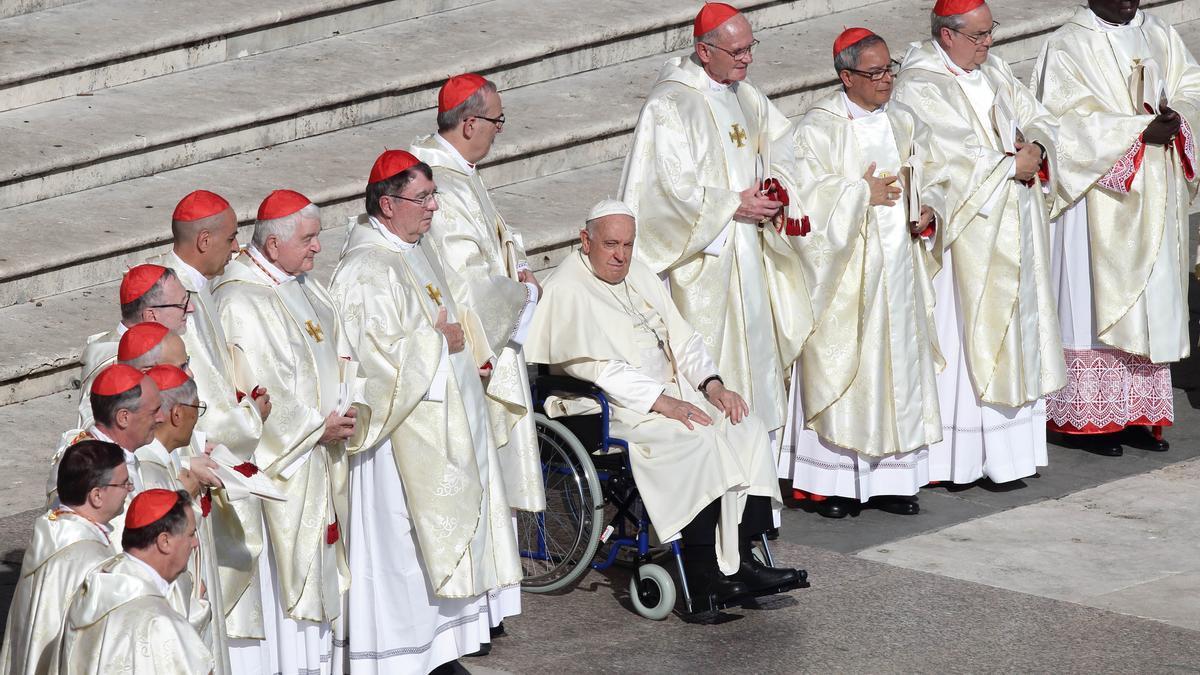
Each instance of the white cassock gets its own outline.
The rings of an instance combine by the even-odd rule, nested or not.
[[[252,403],[249,391],[239,392],[247,395],[238,401],[236,347],[230,345],[221,326],[208,279],[171,252],[151,261],[173,270],[192,297],[193,313],[187,315],[187,329],[183,336],[199,397],[207,406],[206,414],[197,421],[197,428],[216,444],[224,445],[240,459],[250,462],[262,432],[262,420]],[[224,491],[215,491],[210,516],[217,554],[228,637],[255,644],[266,638],[262,615],[259,556],[264,546],[265,531],[261,503],[258,499],[227,500]]]
[[[870,206],[870,187],[862,176],[873,162],[879,176],[902,176],[901,165],[915,167],[910,176],[927,175],[930,133],[904,106],[894,103],[869,113],[838,90],[818,101],[795,127],[795,155],[807,180],[803,200],[814,229],[796,245],[808,271],[816,324],[796,366],[791,389],[791,413],[784,437],[780,474],[806,493],[866,500],[879,495],[914,495],[928,480],[928,445],[943,439],[935,376],[939,358],[933,323],[932,261],[925,240],[911,236],[908,199],[900,199],[894,206]],[[914,186],[935,211],[944,208],[935,197],[939,186]]]
[[[896,80],[893,99],[909,107],[930,128],[950,179],[945,217],[937,228],[943,265],[935,278],[937,340],[947,365],[937,378],[943,423],[943,441],[931,445],[929,480],[968,483],[986,477],[999,484],[1031,475],[1047,463],[1044,396],[1064,386],[1066,379],[1057,315],[1049,279],[1048,210],[1043,192],[1054,190],[1057,124],[995,53],[970,74],[959,69],[934,42],[911,44]],[[1041,174],[1029,186],[1014,180],[1015,160],[1010,154],[1019,135],[1044,147],[1047,155]]]
[[[420,673],[476,650],[489,639],[487,592],[520,582],[523,574],[479,369],[488,351],[479,320],[466,308],[457,306],[444,276],[437,247],[428,237],[409,245],[366,216],[351,221],[346,246],[330,289],[344,320],[348,339],[363,366],[371,418],[362,450],[351,456],[349,554],[352,579],[348,602],[351,670],[355,673]],[[451,355],[434,324],[440,308],[446,308],[449,321],[463,323],[468,348]]]
[[[1084,6],[1048,39],[1035,66],[1032,88],[1050,112],[1061,117],[1059,176],[1060,215],[1054,225],[1052,263],[1068,371],[1068,385],[1047,400],[1049,428],[1067,433],[1107,433],[1131,425],[1163,426],[1173,423],[1173,403],[1169,364],[1187,357],[1191,348],[1188,331],[1189,208],[1197,190],[1194,125],[1200,122],[1200,69],[1176,30],[1155,16],[1139,11],[1127,26],[1109,25]],[[1165,146],[1148,146],[1140,140],[1162,97],[1184,120],[1175,141]]]
[[[621,198],[637,215],[636,257],[670,282],[672,298],[680,313],[702,336],[729,388],[740,393],[771,432],[784,426],[786,415],[785,367],[793,363],[812,325],[809,302],[791,249],[774,227],[732,220],[741,203],[739,192],[760,184],[767,177],[776,177],[792,195],[788,216],[802,218],[792,172],[791,122],[760,92],[747,82],[724,85],[713,81],[692,57],[675,57],[665,64],[641,111],[621,180]]]
[[[89,395],[92,383],[102,369],[117,362],[117,355],[120,339],[128,329],[123,323],[119,322],[114,330],[103,333],[99,333],[89,336],[81,356],[80,386],[78,402],[79,416],[78,427],[82,429],[91,426],[93,422]]]
[[[254,456],[257,465],[287,493],[287,502],[267,501],[262,506],[267,526],[267,555],[260,556],[259,564],[273,583],[262,583],[267,638],[262,646],[260,672],[290,675],[342,673],[345,638],[343,627],[344,594],[351,584],[343,534],[348,522],[348,465],[345,443],[319,445],[327,416],[334,411],[344,413],[352,401],[346,400],[355,382],[343,383],[346,375],[353,379],[358,365],[352,361],[339,316],[326,290],[310,275],[290,276],[271,263],[252,245],[229,264],[214,289],[225,334],[244,354],[249,377],[272,392],[272,409]],[[357,441],[370,417],[361,409]]]
[[[722,573],[731,574],[739,570],[738,528],[748,495],[770,497],[774,509],[782,506],[768,431],[753,412],[736,426],[704,399],[697,387],[719,371],[704,346],[702,337],[682,318],[662,283],[649,267],[633,259],[627,279],[613,286],[595,276],[588,260],[579,252],[569,255],[548,280],[525,348],[530,362],[549,364],[573,377],[592,382],[606,392],[612,404],[611,434],[629,442],[630,462],[640,494],[660,541],[671,541],[703,509],[716,500],[721,501],[716,537],[717,561]],[[687,429],[682,423],[649,410],[660,394],[682,399],[706,411],[715,424]],[[591,398],[554,397],[545,403],[550,417],[599,413],[599,405]]]
[[[225,616],[223,598],[219,592],[220,582],[211,522],[204,511],[201,500],[193,504],[200,546],[191,553],[187,570],[173,584],[169,602],[177,608],[185,604],[189,607],[189,621],[197,629],[214,658],[214,673],[221,675],[232,672],[229,661],[229,646],[224,621],[219,618]],[[193,436],[191,445],[170,451],[157,439],[135,451],[139,463],[141,480],[145,489],[184,490],[179,478],[184,453],[194,457],[203,452],[204,438],[202,433]],[[208,608],[209,620],[203,625],[197,626],[194,616],[203,606]]]
[[[438,207],[428,236],[435,238],[445,263],[446,280],[457,303],[478,315],[492,354],[493,371],[487,381],[486,388],[506,491],[512,508],[532,512],[545,510],[545,495],[528,372],[522,348],[540,295],[535,285],[518,281],[519,272],[528,269],[524,248],[520,240],[497,211],[478,171],[444,137],[434,134],[416,141],[410,151],[433,169],[438,191]],[[490,594],[489,611],[492,626],[520,612],[520,586],[514,585]]]
[[[207,674],[213,671],[213,658],[196,630],[168,604],[169,584],[149,565],[127,554],[120,554],[92,571],[70,605],[67,615],[59,653],[61,675],[107,675],[111,673],[127,673],[132,675]]]
[[[31,540],[25,551],[20,572],[8,612],[3,647],[0,651],[0,675],[41,675],[55,672],[58,639],[70,601],[90,571],[117,553],[109,538],[107,526],[93,522],[66,507],[60,507],[47,512],[35,520]]]

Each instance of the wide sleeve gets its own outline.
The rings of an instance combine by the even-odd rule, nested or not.
[[[607,361],[582,360],[562,364],[562,370],[568,375],[577,379],[592,382],[603,391],[613,405],[646,415],[665,389],[663,384],[641,373],[638,369],[627,362],[616,360]]]
[[[361,448],[371,448],[393,433],[423,399],[430,388],[442,356],[444,338],[421,312],[419,297],[398,277],[398,270],[382,261],[372,250],[353,253],[336,272],[330,290],[336,304],[342,315],[348,341],[359,359],[365,382],[365,399],[372,412]]]
[[[642,110],[622,175],[620,191],[621,198],[635,212],[638,222],[637,254],[640,260],[661,274],[704,250],[729,224],[740,205],[740,194],[725,187],[705,184],[702,176],[713,174],[724,175],[724,157],[719,146],[708,148],[705,140],[712,132],[706,127],[685,123],[679,107],[704,105],[688,99],[700,95],[669,87],[651,95]],[[710,118],[707,112],[699,111],[689,117],[706,124]],[[722,163],[719,171],[714,170],[714,163]]]
[[[241,347],[254,381],[265,387],[271,395],[272,410],[264,424],[263,433],[255,452],[255,459],[260,468],[277,479],[280,471],[295,459],[314,448],[324,431],[325,414],[302,401],[297,392],[313,390],[317,385],[313,374],[301,371],[312,362],[303,350],[303,336],[294,333],[289,314],[275,293],[268,289],[230,281],[219,295],[219,313],[221,322],[228,339]]]

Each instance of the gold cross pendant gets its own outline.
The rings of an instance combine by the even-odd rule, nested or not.
[[[430,283],[426,285],[426,289],[429,296],[438,306],[442,306],[441,299],[442,295],[439,289],[436,288]]]
[[[731,141],[735,143],[738,148],[745,147],[746,133],[744,129],[742,129],[738,123],[734,123],[731,127],[731,131],[729,135]]]
[[[323,342],[323,331],[319,325],[310,320],[306,320],[306,331],[317,343]]]

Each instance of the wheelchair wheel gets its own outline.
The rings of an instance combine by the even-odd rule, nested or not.
[[[670,574],[661,566],[651,563],[639,567],[631,577],[629,589],[631,602],[639,615],[652,620],[663,620],[675,609],[676,591],[674,581]]]
[[[574,435],[563,425],[538,413],[535,417],[547,504],[546,510],[541,513],[518,512],[518,541],[524,574],[522,590],[535,593],[547,593],[567,587],[588,569],[598,547],[602,525],[603,505],[602,486],[588,453]]]

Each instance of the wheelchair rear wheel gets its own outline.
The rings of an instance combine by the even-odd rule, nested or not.
[[[568,586],[588,569],[598,547],[602,525],[603,503],[602,486],[587,452],[575,436],[563,425],[538,413],[535,417],[547,504],[546,511],[539,513],[518,512],[518,540],[524,574],[522,590],[537,593],[552,592]]]

